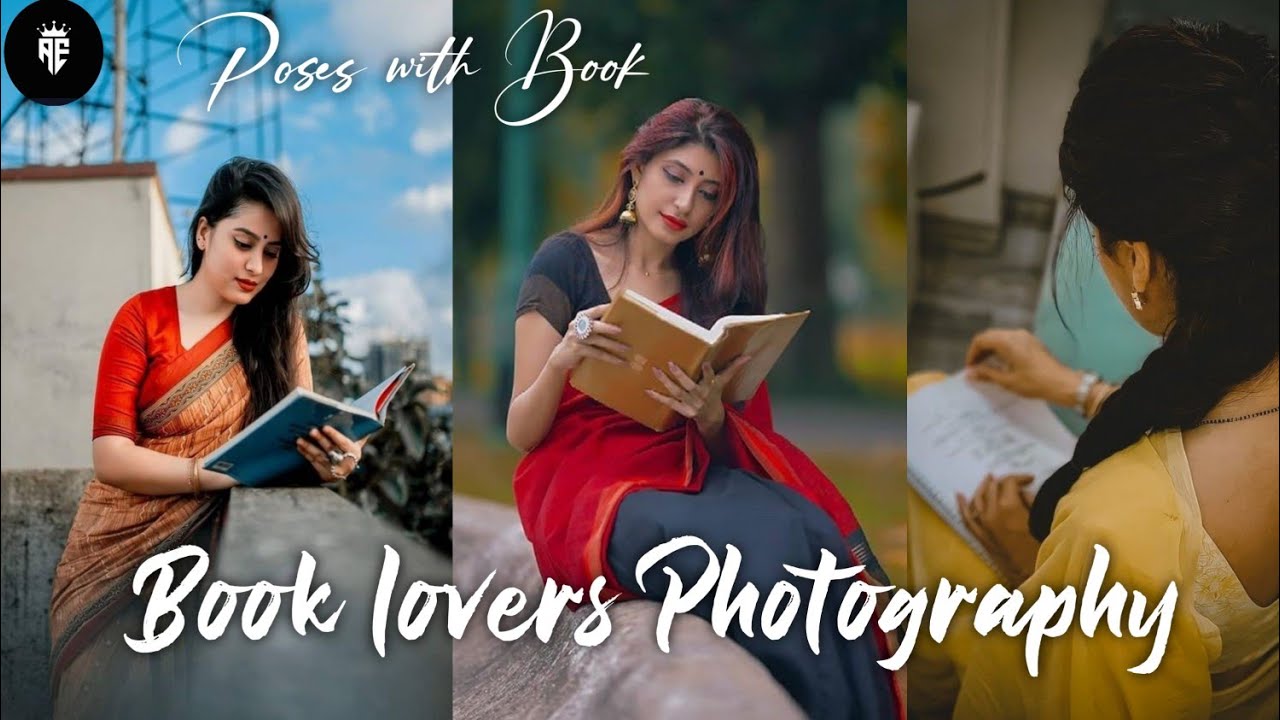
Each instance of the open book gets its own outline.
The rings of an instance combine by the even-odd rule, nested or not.
[[[298,452],[296,438],[306,436],[311,429],[329,425],[356,441],[366,438],[383,426],[390,401],[403,385],[415,366],[410,363],[359,398],[349,403],[340,402],[298,387],[208,457],[203,467],[209,470],[226,473],[245,486],[266,486],[284,479],[295,471],[310,467],[309,462]]]
[[[956,493],[971,499],[985,475],[1030,474],[1035,478],[1029,488],[1034,493],[1049,476],[1070,459],[1076,440],[1043,401],[1023,398],[990,383],[972,381],[959,374],[920,389],[908,397],[908,482],[930,505],[995,570],[995,563],[978,540],[967,530],[957,507]]]
[[[740,315],[723,317],[708,329],[631,290],[627,290],[612,302],[602,319],[621,328],[619,340],[630,347],[627,365],[617,365],[591,358],[584,359],[572,373],[570,380],[572,386],[605,405],[656,431],[668,429],[679,421],[679,414],[645,394],[645,389],[652,389],[666,395],[670,394],[652,372],[654,366],[670,374],[666,365],[672,361],[695,381],[700,380],[704,361],[719,372],[744,352],[752,358],[723,390],[722,400],[733,403],[745,401],[754,394],[807,317],[809,312],[767,315]]]

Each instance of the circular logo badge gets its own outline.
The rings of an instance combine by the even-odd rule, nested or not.
[[[13,20],[4,39],[4,58],[8,74],[16,89],[29,99],[41,104],[52,106],[65,105],[81,98],[93,87],[103,69],[104,48],[101,34],[91,15],[80,6],[69,0],[38,0],[20,11]]]

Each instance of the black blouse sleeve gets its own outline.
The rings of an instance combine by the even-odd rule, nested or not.
[[[527,270],[518,295],[515,317],[519,317],[528,312],[535,311],[542,315],[558,333],[566,332],[580,302],[581,288],[578,255],[575,245],[579,240],[576,235],[561,233],[546,240],[535,254]]]

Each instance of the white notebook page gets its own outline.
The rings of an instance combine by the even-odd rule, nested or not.
[[[971,381],[959,374],[920,389],[908,397],[908,480],[915,489],[984,559],[991,560],[964,526],[956,505],[956,493],[971,497],[986,474],[1026,473],[1035,476],[1030,488],[1034,492],[1053,472],[1068,461],[1076,440],[1043,401],[1025,399],[989,383]]]

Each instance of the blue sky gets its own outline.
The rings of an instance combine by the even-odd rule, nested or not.
[[[256,116],[254,84],[260,81],[267,111],[278,106],[283,129],[278,147],[273,124],[268,126],[263,146],[250,128],[236,138],[185,123],[152,122],[148,153],[139,133],[126,152],[126,160],[156,159],[180,244],[193,206],[215,166],[234,154],[258,155],[282,165],[299,188],[312,237],[321,251],[321,277],[352,302],[352,350],[359,352],[371,337],[428,337],[434,372],[452,375],[452,103],[447,87],[429,94],[423,80],[410,78],[387,83],[384,74],[391,59],[439,50],[451,30],[451,3],[446,0],[379,0],[359,3],[286,0],[275,3],[280,44],[271,60],[253,75],[225,85],[207,112],[211,83],[221,74],[226,60],[211,58],[203,66],[197,45],[183,44],[181,66],[171,46],[151,42],[151,86],[174,85],[170,91],[151,93],[153,111],[243,126]],[[295,92],[296,76],[277,86],[271,78],[282,61],[298,64],[314,56],[334,68],[350,58],[361,71],[343,93],[331,92],[337,77]],[[267,37],[261,23],[236,17],[209,24],[207,40],[231,47],[247,44],[251,36]],[[158,23],[175,6],[152,0],[152,26],[166,35],[181,37],[202,19],[179,14]],[[110,116],[104,111],[88,131],[87,163],[109,161]],[[20,113],[3,129],[4,166],[15,165],[31,126]],[[50,143],[46,159],[53,164],[79,161],[80,133],[70,132]],[[129,21],[129,66],[140,67],[143,56],[141,3],[129,3],[135,10]],[[98,22],[110,53],[110,1],[80,0]],[[50,111],[47,128],[70,130],[79,116],[78,102]],[[244,3],[207,1],[208,17],[246,9]],[[7,113],[20,97],[4,74],[0,110]],[[104,73],[88,97],[111,101],[110,81]],[[22,5],[5,3],[2,13],[4,32]],[[246,53],[238,69],[248,69],[257,58]]]

